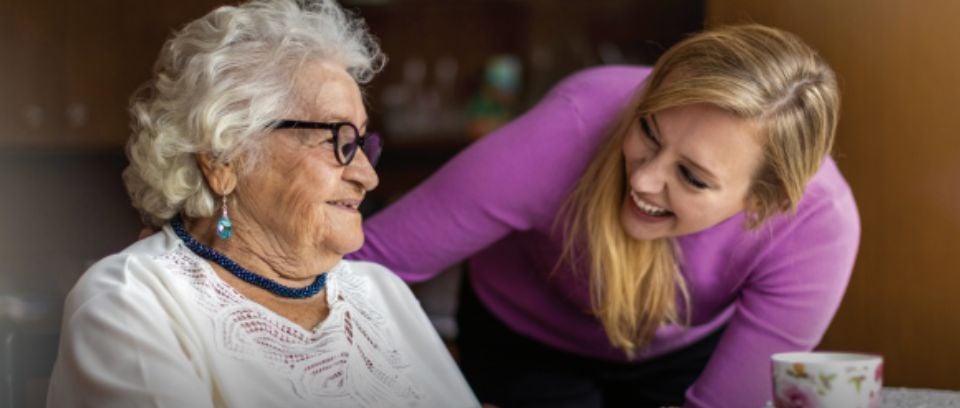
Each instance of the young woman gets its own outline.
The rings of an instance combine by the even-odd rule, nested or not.
[[[587,70],[564,81],[524,116],[472,145],[414,191],[365,223],[366,245],[352,257],[383,263],[410,283],[430,278],[447,266],[466,259],[470,270],[459,311],[461,367],[481,400],[503,406],[693,406],[760,407],[770,398],[769,357],[774,352],[811,349],[819,342],[839,304],[851,272],[859,241],[859,221],[852,193],[829,155],[833,144],[840,100],[833,72],[814,51],[791,33],[756,25],[719,28],[690,37],[669,50],[653,68],[607,67]]]

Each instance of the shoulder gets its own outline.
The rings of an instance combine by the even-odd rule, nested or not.
[[[344,260],[345,272],[337,276],[339,291],[352,291],[357,294],[364,293],[364,298],[367,305],[390,317],[394,323],[404,322],[405,330],[409,329],[416,333],[427,332],[433,333],[434,331],[427,318],[418,299],[408,285],[396,274],[384,266],[376,263],[364,261],[350,261]]]
[[[408,300],[407,298],[413,298],[412,293],[406,283],[397,275],[385,266],[374,262],[362,261],[344,260],[343,262],[349,269],[351,273],[357,277],[370,283],[377,293],[377,296],[382,296],[386,300],[397,298]]]
[[[65,306],[65,314],[74,313],[81,309],[87,309],[90,304],[106,300],[113,302],[131,298],[135,293],[137,298],[145,301],[148,297],[142,296],[162,286],[155,281],[160,278],[157,272],[156,258],[173,249],[175,244],[164,230],[131,245],[118,253],[110,255],[98,261],[85,271],[68,295]]]
[[[824,159],[821,167],[808,184],[803,198],[799,205],[816,203],[841,201],[846,205],[855,207],[853,200],[853,195],[849,185],[841,173],[836,163],[832,158],[829,157]]]
[[[819,270],[839,269],[847,275],[858,250],[861,230],[859,214],[852,191],[832,159],[827,157],[818,172],[808,184],[803,197],[794,212],[775,216],[750,234],[746,241],[747,245],[741,246],[756,266],[785,265],[803,265],[816,264]]]
[[[854,234],[859,237],[860,221],[857,206],[851,189],[833,159],[828,157],[823,162],[821,167],[807,185],[804,195],[798,204],[795,213],[783,215],[773,222],[774,226],[791,230],[800,229],[814,230],[824,233],[849,235]]]

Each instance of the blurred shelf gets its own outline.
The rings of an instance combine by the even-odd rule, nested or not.
[[[387,140],[384,144],[384,152],[381,161],[381,165],[392,165],[409,160],[413,163],[425,161],[447,160],[471,144],[473,141],[464,137],[455,138],[445,136],[433,138],[396,140]]]

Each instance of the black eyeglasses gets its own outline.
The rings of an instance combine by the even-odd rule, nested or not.
[[[351,123],[347,122],[327,123],[293,120],[277,120],[267,125],[269,129],[323,129],[331,131],[336,159],[342,165],[350,165],[359,147],[364,153],[371,166],[375,166],[379,159],[382,152],[382,138],[376,133],[360,135],[358,129]],[[308,140],[307,144],[313,147],[331,139],[326,139],[313,141]]]

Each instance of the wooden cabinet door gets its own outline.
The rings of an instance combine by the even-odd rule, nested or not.
[[[130,0],[96,0],[74,1],[48,0],[0,0],[0,141],[0,148],[115,149],[123,145],[129,134],[127,104],[131,93],[150,77],[151,68],[163,42],[173,32],[187,22],[201,16],[220,3],[214,0],[146,2]]]

